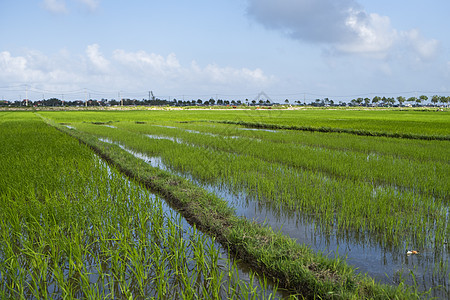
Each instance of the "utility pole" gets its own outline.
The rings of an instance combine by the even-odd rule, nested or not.
[[[25,101],[26,99],[26,105],[28,108],[28,85],[25,85],[26,89],[25,94],[26,94],[25,99],[26,97]]]
[[[87,107],[87,89],[86,88],[84,89],[85,95],[85,107]]]
[[[119,90],[118,94],[120,103],[121,103],[121,106],[123,106],[123,99],[121,97],[121,93]]]

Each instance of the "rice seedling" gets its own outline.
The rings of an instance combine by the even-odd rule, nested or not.
[[[390,109],[376,110],[335,110],[310,109],[304,110],[224,110],[201,111],[197,110],[171,111],[158,110],[150,111],[145,110],[123,111],[67,111],[62,114],[58,112],[39,112],[43,115],[47,116],[56,122],[109,122],[144,121],[150,124],[166,125],[173,126],[173,122],[212,121],[227,121],[286,126],[307,127],[315,129],[325,128],[358,130],[370,133],[385,133],[393,135],[398,134],[428,136],[449,136],[449,111],[437,112],[430,110],[394,110]]]
[[[223,137],[193,134],[171,128],[158,128],[154,126],[137,126],[121,125],[120,128],[126,128],[129,134],[136,131],[146,134],[151,138],[175,140],[179,143],[184,143],[188,145],[195,145],[236,154],[252,156],[271,162],[277,162],[299,168],[318,171],[333,176],[345,177],[355,180],[363,180],[380,185],[386,185],[391,186],[400,191],[408,189],[446,199],[449,193],[449,186],[443,178],[448,175],[448,164],[442,160],[448,150],[443,143],[438,149],[436,142],[428,148],[428,153],[433,153],[441,159],[424,161],[401,157],[388,153],[355,151],[351,149],[332,149],[307,146],[297,144],[304,137],[297,137],[296,142],[292,141],[292,136],[282,132],[283,141],[278,133],[278,142],[268,142],[270,136],[258,134],[256,139],[252,138],[236,140],[228,135]],[[140,143],[139,134],[128,137],[127,143]],[[102,131],[95,128],[80,127],[80,129],[101,135]],[[118,141],[123,132],[105,132],[106,136],[116,135]],[[162,143],[158,150],[169,147],[170,143]],[[365,144],[367,139],[363,139],[359,144]],[[404,148],[412,145],[403,145]]]
[[[310,249],[299,245],[288,238],[279,234],[275,234],[270,228],[263,228],[259,225],[240,218],[235,218],[225,202],[203,191],[190,183],[159,169],[154,168],[135,158],[132,154],[125,153],[121,147],[101,142],[97,137],[78,131],[71,131],[72,134],[92,147],[105,158],[112,162],[128,175],[139,179],[148,186],[157,190],[164,195],[182,211],[185,216],[194,217],[195,222],[217,236],[224,243],[247,260],[258,269],[278,278],[286,287],[309,297],[319,295],[328,297],[332,294],[341,296],[345,298],[361,293],[366,294],[365,290],[369,289],[374,295],[383,294],[403,298],[399,295],[410,295],[408,289],[403,288],[393,289],[387,286],[379,286],[369,280],[353,275],[354,270],[343,263],[331,260],[320,254],[312,254]],[[335,274],[341,274],[330,282],[329,276],[323,277],[317,274]],[[358,284],[336,284],[335,280],[349,282],[358,282]],[[269,249],[265,249],[267,241],[275,241]],[[158,143],[174,143],[167,140],[158,140]],[[337,266],[338,270],[331,270]],[[275,253],[281,253],[280,257]],[[310,267],[312,262],[314,267]]]
[[[158,126],[128,122],[119,122],[115,128],[103,128],[85,123],[76,124],[78,129],[98,137],[104,137],[149,156],[157,156],[175,172],[184,172],[203,182],[226,186],[237,193],[243,191],[260,202],[284,210],[300,211],[305,215],[315,215],[314,221],[324,233],[338,231],[364,237],[365,242],[380,245],[387,249],[425,248],[430,247],[437,249],[437,253],[448,255],[447,241],[449,236],[448,217],[448,185],[444,178],[448,177],[448,166],[446,141],[428,141],[394,140],[390,138],[373,138],[334,134],[330,140],[329,135],[295,134],[291,132],[243,131],[229,127],[219,135],[223,125],[177,123],[175,127],[164,122]],[[402,153],[402,147],[413,147],[424,150],[416,156],[413,151]],[[154,138],[163,135],[166,139]]]
[[[318,173],[316,166],[300,169],[295,162],[296,157],[284,154],[288,151],[266,153],[267,145],[252,144],[250,140],[247,145],[249,150],[239,150],[237,146],[233,146],[233,141],[228,141],[234,151],[211,151],[211,147],[193,147],[189,144],[174,144],[169,140],[162,141],[158,139],[145,140],[138,134],[114,130],[107,132],[102,133],[112,139],[128,145],[133,149],[152,155],[160,156],[177,171],[190,172],[193,176],[208,182],[214,181],[232,186],[237,190],[245,189],[249,194],[260,199],[271,199],[293,209],[300,209],[305,212],[320,213],[324,224],[337,222],[338,228],[362,228],[378,231],[387,227],[386,222],[392,227],[391,231],[403,235],[407,232],[421,231],[415,224],[408,221],[422,211],[427,217],[424,221],[433,224],[438,220],[442,220],[447,212],[437,200],[420,200],[427,197],[426,191],[423,196],[407,190],[400,192],[398,186],[391,187],[388,185],[374,188],[373,184],[354,181],[365,177],[360,174],[369,167],[357,168],[353,177],[348,166],[361,164],[360,162],[342,163],[346,168],[341,171],[341,177],[324,177],[323,173]],[[439,233],[435,242],[442,244],[443,238]],[[373,214],[388,218],[372,219]],[[86,131],[95,132],[95,129],[81,128]],[[402,173],[411,166],[406,163]],[[418,173],[417,169],[412,169],[411,174]],[[426,236],[420,234],[421,238],[426,239],[430,234]],[[281,165],[272,161],[284,161]],[[390,218],[393,212],[397,212],[394,218]],[[239,151],[243,155],[235,155]],[[345,172],[350,179],[344,177]],[[407,209],[414,206],[413,211]],[[447,227],[443,225],[444,233]],[[441,176],[447,171],[443,170]],[[317,190],[320,185],[321,191]]]
[[[230,272],[238,272],[235,265],[227,258],[222,258],[214,241],[195,229],[189,226],[157,197],[141,186],[130,181],[92,154],[89,148],[48,126],[32,114],[18,114],[3,116],[0,122],[0,150],[6,157],[0,161],[1,188],[0,193],[0,289],[2,298],[34,298],[39,299],[62,298],[90,298],[94,299],[139,298],[155,297],[165,299],[180,298],[187,290],[197,298],[229,298],[224,286],[227,284],[254,292],[251,282],[234,281],[226,283],[224,275]],[[201,245],[209,245],[202,255],[192,255],[193,251]],[[193,264],[200,266],[195,270],[190,269]]]

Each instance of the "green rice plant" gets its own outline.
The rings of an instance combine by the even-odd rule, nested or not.
[[[237,156],[226,152],[212,151],[208,148],[197,148],[164,140],[147,141],[147,148],[157,146],[160,155],[164,157],[169,165],[182,172],[189,172],[207,182],[214,178],[220,184],[228,184],[238,190],[243,188],[255,197],[267,199],[274,199],[293,209],[302,209],[305,213],[314,208],[311,213],[321,212],[322,224],[336,224],[340,228],[367,228],[375,232],[386,227],[403,236],[405,232],[412,232],[421,230],[416,224],[404,220],[413,219],[408,213],[416,214],[422,210],[427,216],[424,221],[434,223],[439,214],[445,215],[446,211],[435,201],[419,200],[423,197],[407,191],[398,194],[395,188],[386,187],[375,188],[376,194],[372,184],[356,183],[352,179],[332,178],[325,178],[319,173],[299,170],[288,165],[276,164],[246,155]],[[132,143],[129,133],[127,138],[121,139],[121,143],[131,143],[132,149],[145,149],[145,143]],[[209,164],[205,167],[198,163],[200,156],[207,161],[214,161],[214,164]],[[121,132],[114,130],[110,137],[119,140]],[[389,219],[371,219],[371,215],[384,215]],[[443,237],[438,236],[437,242],[442,243]],[[415,210],[411,211],[406,208],[415,206]],[[393,202],[396,206],[392,207],[392,199],[399,199]],[[360,199],[356,202],[355,191]],[[321,186],[322,190],[318,191],[316,186]],[[391,212],[397,212],[394,219]],[[148,154],[155,154],[152,149]],[[308,201],[315,206],[307,205]],[[428,238],[420,234],[422,239]],[[398,216],[402,217],[399,222]]]
[[[136,122],[141,121],[152,124],[172,125],[174,121],[190,122],[195,121],[227,121],[277,125],[318,128],[345,129],[352,129],[370,132],[383,132],[393,134],[399,134],[449,136],[449,111],[437,112],[433,110],[398,109],[346,109],[342,110],[328,109],[276,110],[188,110],[176,111],[152,110],[96,111],[67,111],[63,112],[43,111],[38,113],[59,123],[86,122],[100,122],[114,124],[126,121]]]
[[[350,178],[354,180],[362,180],[380,185],[391,186],[401,191],[406,189],[441,198],[448,199],[450,186],[443,179],[448,175],[448,163],[444,163],[440,160],[432,161],[417,161],[389,155],[359,152],[354,151],[311,147],[290,143],[282,142],[270,143],[264,138],[264,143],[259,139],[248,139],[244,140],[232,139],[226,137],[208,136],[189,133],[172,128],[161,128],[153,126],[148,126],[143,129],[137,125],[133,127],[127,126],[127,138],[124,137],[125,132],[85,125],[78,128],[84,131],[99,135],[128,145],[137,151],[144,152],[150,155],[158,155],[166,149],[171,147],[171,142],[167,140],[153,140],[152,150],[145,146],[146,136],[132,133],[135,131],[154,135],[159,129],[169,137],[175,135],[175,138],[185,141],[185,146],[192,145],[229,153],[250,156],[270,162],[276,162],[302,169],[319,171],[329,176]],[[433,150],[436,156],[443,157],[443,151],[448,152],[449,147],[442,144],[440,148]],[[212,163],[209,163],[207,167],[211,167]]]
[[[200,276],[188,270],[192,245],[206,242],[203,233],[191,234],[192,230],[181,224],[183,219],[163,208],[162,200],[127,179],[93,155],[90,150],[73,139],[55,130],[30,114],[27,119],[1,120],[0,149],[8,159],[0,160],[2,187],[0,191],[0,256],[1,295],[5,298],[126,298],[164,295],[177,298],[183,291],[173,278],[181,274],[190,285],[185,290],[198,291],[201,285],[190,277],[206,279],[211,275],[206,265],[217,260],[219,249],[212,247],[202,258],[202,266]],[[217,268],[217,285],[210,285],[210,294],[218,293],[225,270]],[[226,259],[225,264],[231,265],[230,261]],[[234,285],[243,284],[235,281]]]
[[[211,149],[199,149],[190,145],[176,144],[169,140],[153,141],[149,143],[143,138],[133,145],[147,148],[147,152],[162,153],[167,164],[172,166],[173,170],[187,171],[196,177],[208,182],[218,182],[223,185],[230,179],[236,190],[244,189],[261,201],[273,202],[278,208],[301,209],[306,211],[313,208],[309,202],[315,205],[321,209],[321,215],[325,216],[325,226],[332,226],[336,220],[335,210],[339,208],[344,200],[351,204],[358,204],[357,200],[351,187],[355,187],[367,199],[376,201],[362,202],[362,209],[366,203],[374,204],[366,212],[377,209],[377,203],[382,203],[386,198],[396,194],[389,191],[385,194],[384,189],[379,189],[370,184],[362,183],[357,185],[352,181],[325,177],[321,172],[313,172],[301,170],[280,164],[276,164],[249,156],[243,156],[215,151],[211,154]],[[272,272],[279,267],[280,274],[289,273],[293,268],[292,264],[280,264],[274,263],[274,258],[281,257],[283,262],[292,256],[290,252],[278,252],[277,256],[272,256],[280,247],[285,249],[284,240],[274,243],[267,252],[258,248],[265,239],[260,240],[260,235],[252,232],[248,236],[245,231],[238,230],[230,243],[240,249],[246,248],[245,253],[251,253],[251,257],[261,256],[260,264],[264,265]],[[103,144],[90,135],[74,132],[78,136],[82,136],[84,141],[94,146],[97,151],[108,154],[110,159],[118,164],[124,172],[146,178],[149,168],[132,159],[125,153],[121,153],[119,148],[109,144]],[[189,194],[195,195],[194,199],[202,199],[201,195],[188,189],[181,192],[181,186],[186,186],[183,182],[160,171],[153,170],[152,181],[162,183],[158,187],[166,193],[184,202],[186,198],[190,198]],[[310,293],[324,295],[349,295],[341,290],[335,290],[336,285],[318,280],[306,269],[300,269],[299,278],[309,283],[304,286],[311,288]],[[193,163],[199,161],[199,157],[212,161],[217,165],[206,169]],[[128,146],[134,139],[121,133],[116,136],[116,140]],[[344,222],[348,228],[355,230],[355,224],[361,226],[357,217],[357,222],[353,222],[352,217],[346,214],[348,222]],[[319,265],[330,269],[337,267],[324,261]],[[222,208],[217,207],[211,210],[209,215],[215,216]],[[337,191],[341,193],[336,202],[328,195],[333,195]],[[290,183],[280,192],[276,188],[285,182]],[[200,219],[204,212],[200,209],[195,216]],[[363,221],[370,221],[371,226],[376,225],[373,221],[366,217]],[[348,273],[339,269],[338,274],[344,274],[348,278]],[[127,164],[131,164],[136,171],[131,172]],[[344,284],[348,289],[359,285]],[[248,225],[235,226],[235,229],[244,228]],[[212,231],[216,232],[215,225],[211,225]],[[350,215],[358,210],[348,210]],[[404,213],[402,209],[394,208],[399,212]],[[271,235],[265,232],[262,237]],[[299,185],[299,180],[305,183]],[[315,200],[310,202],[311,196]],[[403,208],[398,201],[399,208]],[[246,236],[257,237],[253,239]],[[295,242],[292,247],[296,249]],[[157,186],[155,182],[151,186]],[[204,205],[203,199],[200,203]]]
[[[200,177],[204,180],[209,180],[209,178],[221,178],[223,170],[230,169],[233,164],[236,169],[226,173],[242,173],[246,169],[245,165],[249,165],[248,161],[252,159],[250,156],[246,156],[241,159],[240,157],[234,157],[220,152],[206,153],[211,150],[193,149],[189,150],[189,148],[183,145],[175,144],[165,151],[161,150],[160,154],[164,153],[169,161],[167,162],[182,171],[188,171]],[[266,168],[272,171],[269,172],[265,171],[258,171],[258,174],[265,174],[263,178],[258,178],[258,175],[253,177],[257,180],[253,184],[256,186],[257,194],[264,194],[264,198],[271,199],[282,197],[284,202],[290,205],[295,205],[292,202],[292,198],[297,198],[297,201],[304,197],[298,196],[293,197],[289,195],[295,195],[288,189],[289,185],[286,184],[286,180],[298,177],[293,169],[275,166],[275,169],[268,167]],[[387,209],[392,198],[401,198],[405,199],[405,196],[414,194],[406,191],[399,195],[396,191],[397,187],[391,188],[388,186],[380,189],[376,189],[378,194],[375,194],[376,202],[372,201],[362,201],[363,206],[348,205],[344,205],[341,217],[337,218],[340,224],[346,224],[349,218],[343,216],[350,214],[361,214],[361,210],[362,208],[362,215],[372,216],[374,212],[369,212],[365,206],[368,203],[376,204],[377,214],[380,213],[379,209],[384,209],[383,215],[391,213]],[[336,199],[331,202],[324,202],[320,205],[320,209],[324,210],[324,214],[325,220],[330,220],[330,222],[334,222],[334,211],[329,209],[337,206],[334,203]],[[214,166],[208,166],[208,170],[195,170],[195,166],[190,164],[189,162],[196,162],[199,160],[194,156],[203,157],[207,160],[214,161]],[[420,203],[429,203],[426,205],[431,205],[426,210],[427,215],[433,212],[433,217],[436,217],[435,213],[439,213],[439,203],[435,208],[436,201],[420,201]],[[406,205],[418,205],[416,204],[412,204],[418,201],[414,200],[417,196],[406,198],[411,200],[405,203],[403,199],[397,203],[404,207],[397,210],[406,211]],[[360,190],[364,185],[367,192],[365,198],[373,198],[373,188],[371,184],[363,185],[357,185]],[[337,183],[341,186],[347,187],[350,195],[351,191],[355,190],[355,183],[343,184],[338,182],[349,182],[338,178]],[[230,185],[236,185],[236,177],[232,176],[228,176],[223,179]],[[276,172],[278,172],[283,169],[282,173],[289,174],[289,176],[283,176],[283,182],[276,179],[281,177]],[[250,170],[254,170],[258,168],[258,163],[256,162],[247,168]],[[357,218],[363,224],[367,224],[367,219]],[[336,198],[336,194],[334,193],[334,197],[325,197],[329,200]],[[412,223],[405,223],[405,226],[411,227]],[[140,146],[136,146],[136,149],[145,147],[141,144]],[[277,174],[274,176],[267,175],[267,173]],[[192,156],[190,156],[188,151],[194,152]],[[321,185],[323,184],[318,182],[314,186]],[[152,143],[152,147],[160,142]],[[367,167],[360,170],[372,169]],[[180,151],[173,150],[180,147]],[[361,226],[355,223],[355,227],[359,227]],[[323,181],[319,175],[318,180]],[[348,173],[347,171],[343,171],[342,174]],[[248,182],[251,178],[244,179]],[[355,197],[354,196],[350,196],[349,200]],[[218,174],[212,174],[217,170]],[[442,211],[444,217],[446,212]],[[280,191],[280,186],[284,189]],[[261,190],[263,186],[265,191]],[[442,169],[445,174],[446,170]],[[417,170],[412,172],[413,175]],[[232,163],[236,161],[236,165]],[[292,186],[296,186],[294,182]],[[448,189],[448,185],[444,186]],[[339,189],[343,187],[335,187]],[[380,200],[384,199],[384,203]],[[116,132],[116,135],[121,134]],[[172,156],[169,159],[168,155]],[[245,175],[240,174],[241,177]],[[354,178],[360,178],[359,176]],[[364,211],[367,211],[366,215]]]

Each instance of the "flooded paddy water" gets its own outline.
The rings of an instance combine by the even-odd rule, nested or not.
[[[230,257],[228,251],[205,234],[191,226],[181,215],[168,205],[165,201],[161,201],[160,206],[162,213],[178,221],[183,233],[183,234],[177,237],[182,240],[189,241],[193,232],[195,236],[199,236],[203,242],[205,251],[202,255],[207,256],[212,252],[217,252],[219,256],[216,257],[216,261],[212,262],[211,268],[215,268],[224,274],[223,282],[230,285],[240,282],[248,285],[253,288],[253,293],[256,293],[257,297],[261,299],[271,297],[271,299],[284,299],[290,295],[285,291],[275,287],[275,283],[256,274],[252,273],[249,267],[244,263],[238,260],[234,261],[234,258]],[[165,165],[160,157],[150,157],[144,154],[133,151],[120,144],[105,138],[98,138],[103,142],[117,145],[124,150],[154,167],[162,169],[166,171],[171,171]],[[224,289],[220,298],[227,300],[229,296]],[[192,251],[185,251],[186,260],[194,259],[188,254]],[[195,269],[194,263],[191,263],[191,269]],[[200,289],[197,296],[201,295],[202,291]],[[128,185],[134,185],[132,182],[128,181]],[[150,293],[153,287],[149,287]],[[156,197],[152,193],[151,197]],[[229,264],[235,261],[233,265]],[[229,281],[234,283],[226,283]]]
[[[121,146],[125,150],[155,167],[168,171],[188,179],[207,190],[228,201],[230,205],[236,209],[237,215],[243,216],[251,220],[271,226],[275,230],[279,230],[292,238],[296,239],[298,243],[309,245],[313,250],[322,252],[330,257],[342,257],[346,258],[347,263],[357,268],[359,273],[367,273],[378,282],[389,284],[398,284],[403,281],[409,285],[416,285],[419,291],[426,291],[431,288],[431,296],[445,299],[450,297],[449,274],[450,276],[448,265],[449,253],[447,249],[424,248],[416,249],[412,244],[410,249],[401,249],[397,247],[382,246],[378,239],[383,239],[365,231],[345,231],[337,230],[331,226],[327,231],[318,225],[314,216],[304,214],[287,209],[273,203],[269,199],[257,198],[248,191],[237,192],[229,186],[222,184],[213,184],[200,181],[187,172],[180,172],[165,164],[161,157],[150,157]],[[178,138],[171,141],[195,147]],[[415,249],[418,253],[408,255],[406,251]],[[161,136],[151,135],[147,137],[157,139]],[[190,133],[209,134],[192,130]],[[374,188],[374,192],[378,189],[383,187]]]

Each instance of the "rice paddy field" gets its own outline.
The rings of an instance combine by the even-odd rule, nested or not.
[[[0,206],[0,299],[9,299],[193,299],[248,298],[259,299],[274,298],[276,287],[268,288],[265,279],[248,272],[244,273],[218,247],[214,240],[191,226],[159,197],[151,193],[145,188],[129,180],[94,154],[91,150],[74,139],[45,124],[41,119],[29,113],[8,113],[0,116],[1,181]]]
[[[129,110],[125,111],[78,111],[0,112],[1,186],[0,226],[2,235],[0,253],[1,294],[3,298],[175,298],[246,299],[250,298],[387,299],[435,298],[446,299],[450,298],[449,239],[450,111],[384,110],[188,110],[176,111],[154,110]]]

